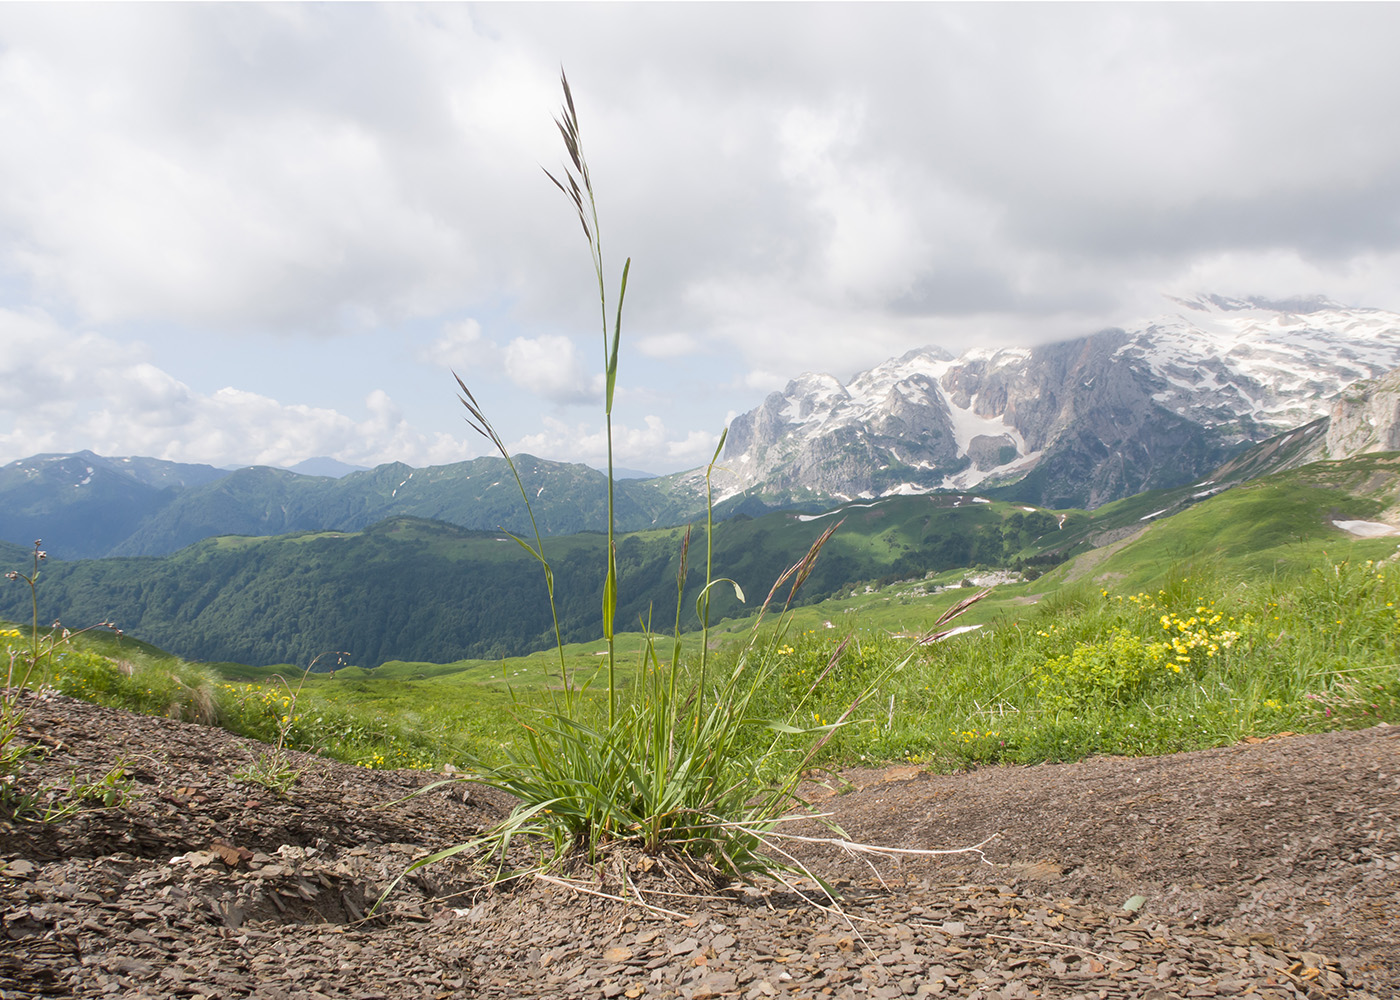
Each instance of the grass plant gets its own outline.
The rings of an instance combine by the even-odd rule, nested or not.
[[[588,244],[597,284],[602,323],[605,382],[604,414],[608,453],[608,531],[601,615],[605,643],[606,715],[596,722],[589,717],[586,697],[592,678],[577,688],[565,670],[564,649],[554,602],[554,576],[536,526],[534,545],[512,535],[541,565],[555,625],[559,665],[565,681],[549,709],[537,711],[523,725],[522,747],[506,751],[506,760],[494,768],[476,768],[478,780],[516,795],[521,804],[483,842],[504,855],[513,838],[533,834],[552,844],[552,863],[580,848],[593,861],[603,847],[634,841],[651,855],[676,847],[695,857],[706,856],[735,875],[761,868],[751,840],[730,824],[737,816],[770,811],[771,805],[753,806],[755,766],[732,752],[736,730],[744,724],[751,690],[743,662],[711,693],[702,669],[708,646],[701,637],[702,680],[694,691],[677,690],[679,631],[690,535],[686,534],[677,589],[677,631],[670,661],[664,668],[649,633],[641,651],[640,684],[628,686],[625,704],[620,705],[616,634],[617,568],[613,500],[614,473],[611,416],[618,369],[622,310],[631,261],[624,264],[611,328],[602,240],[592,179],[581,141],[578,117],[566,76],[560,75],[565,101],[556,122],[569,158],[562,180],[546,169],[550,181],[572,201]],[[500,437],[459,376],[458,383],[471,426],[490,441],[514,471],[514,462]],[[708,576],[698,604],[707,627],[711,581]],[[517,485],[534,526],[533,507],[517,473]]]
[[[706,574],[695,604],[701,632],[696,674],[682,669],[680,625],[685,607],[690,534],[684,535],[676,587],[676,631],[667,657],[647,621],[632,684],[620,684],[616,630],[617,558],[612,528],[610,484],[609,528],[602,607],[605,694],[601,715],[590,708],[591,677],[576,685],[569,677],[542,711],[518,703],[523,735],[498,766],[472,768],[470,778],[513,794],[519,803],[510,816],[477,841],[448,848],[418,863],[429,864],[467,849],[482,849],[505,858],[511,843],[524,836],[547,845],[541,871],[574,859],[591,864],[633,848],[676,877],[683,873],[704,882],[780,874],[792,864],[774,840],[773,828],[796,801],[796,787],[805,767],[869,694],[864,690],[830,720],[804,718],[809,696],[800,697],[778,716],[757,715],[757,701],[781,669],[793,600],[840,522],[830,525],[774,584],[727,670],[709,671],[710,600],[715,587],[732,587],[741,605],[745,598],[737,583],[713,576],[713,515],[706,518]],[[570,161],[562,180],[549,173],[550,180],[572,201],[589,245],[602,307],[609,484],[613,482],[611,408],[617,379],[622,307],[631,260],[624,266],[611,327],[595,192],[581,142],[577,113],[566,77],[561,79],[565,101],[557,122]],[[457,379],[470,424],[515,468],[508,450],[464,383]],[[537,530],[533,543],[515,538],[541,565],[550,602],[554,607],[553,572]],[[812,691],[839,665],[845,646],[839,646]],[[706,474],[707,487],[723,446],[722,435]],[[771,607],[778,615],[772,628],[761,624]],[[562,638],[557,643],[561,673],[565,665]],[[530,497],[516,477],[523,503],[530,508]],[[903,662],[890,662],[885,672],[898,671]]]
[[[22,581],[28,586],[32,616],[27,632],[18,628],[0,629],[0,639],[7,640],[4,655],[7,662],[5,683],[0,695],[0,817],[43,824],[56,823],[94,808],[111,808],[127,802],[131,785],[123,761],[117,760],[106,773],[95,779],[81,777],[75,772],[69,782],[36,786],[27,781],[23,772],[27,762],[41,751],[33,744],[22,742],[19,736],[25,713],[20,701],[25,690],[36,677],[45,677],[66,655],[75,636],[96,629],[115,628],[108,621],[73,634],[56,621],[50,629],[41,631],[38,622],[38,583],[41,565],[48,558],[40,540],[35,540],[30,571],[12,570],[5,574],[9,581]]]
[[[298,702],[306,680],[322,657],[333,654],[341,665],[349,654],[343,651],[333,651],[315,656],[303,672],[295,690],[281,673],[273,676],[286,694],[281,698],[285,711],[277,721],[277,741],[271,750],[261,753],[253,763],[234,774],[234,779],[260,785],[280,795],[287,795],[300,779],[301,770],[292,762],[287,744],[293,726],[298,719]]]

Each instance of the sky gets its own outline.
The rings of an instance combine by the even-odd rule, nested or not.
[[[1400,4],[575,4],[317,4],[0,5],[0,463],[44,452],[92,451],[217,465],[288,465],[321,455],[357,466],[450,464],[491,450],[465,423],[453,372],[466,382],[513,451],[599,466],[607,462],[602,412],[603,323],[589,249],[571,206],[541,170],[562,171],[560,67],[569,75],[596,195],[611,310],[623,261],[631,257],[613,427],[618,465],[662,474],[705,464],[726,422],[806,370],[849,376],[914,348],[936,343],[951,352],[1062,340],[1170,312],[1167,295],[1324,295],[1350,305],[1400,309]]]

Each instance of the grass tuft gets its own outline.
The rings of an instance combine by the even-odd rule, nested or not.
[[[618,366],[622,306],[630,263],[624,267],[611,329],[596,201],[572,94],[564,77],[564,106],[556,122],[570,158],[563,177],[548,177],[573,203],[589,244],[602,308],[609,468],[609,526],[601,626],[607,646],[603,668],[606,690],[601,710],[589,697],[592,679],[551,694],[548,708],[516,704],[523,735],[498,766],[473,766],[470,778],[514,795],[520,801],[509,817],[477,841],[438,852],[423,865],[473,847],[505,858],[513,842],[525,836],[549,845],[540,869],[548,870],[575,859],[592,864],[632,849],[654,859],[666,859],[706,884],[793,871],[793,863],[774,842],[773,827],[795,804],[800,774],[881,682],[909,660],[885,660],[870,683],[830,719],[807,715],[809,704],[842,662],[847,647],[839,645],[806,694],[773,716],[757,711],[783,670],[793,602],[838,524],[830,527],[774,583],[744,641],[724,670],[710,669],[710,597],[717,586],[731,587],[742,604],[744,597],[738,583],[713,576],[713,512],[707,502],[705,581],[695,600],[702,635],[695,672],[679,660],[690,534],[683,539],[676,591],[676,630],[668,656],[661,655],[662,641],[644,621],[640,656],[630,685],[620,684],[616,637],[617,560],[613,532],[611,407]],[[515,468],[502,440],[459,377],[458,382],[471,424]],[[553,573],[538,532],[534,544],[516,539],[541,565],[553,606]],[[724,443],[723,434],[706,474],[707,487]],[[773,627],[762,624],[771,607],[778,614]],[[517,478],[527,510],[532,500]],[[557,643],[563,669],[563,640]]]

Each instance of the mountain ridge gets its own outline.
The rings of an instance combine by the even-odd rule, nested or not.
[[[42,537],[53,556],[66,559],[168,554],[204,538],[233,534],[265,536],[303,530],[357,530],[396,514],[442,520],[470,529],[530,532],[531,524],[505,460],[488,456],[450,465],[415,468],[399,461],[333,478],[266,466],[247,466],[232,470],[138,458],[106,458],[87,451],[69,455],[39,455],[0,466],[0,539],[22,546]],[[557,463],[524,454],[513,457],[543,533],[562,534],[606,528],[607,475],[579,463]],[[680,523],[698,511],[698,498],[659,489],[652,480],[620,480],[614,488],[618,521],[624,531]]]
[[[1352,383],[1374,380],[1400,365],[1400,314],[1341,305],[1316,296],[1277,300],[1204,295],[1175,300],[1172,314],[1039,347],[978,348],[956,357],[940,347],[920,347],[841,381],[830,374],[804,373],[730,423],[725,453],[714,475],[717,517],[789,506],[826,506],[852,499],[972,488],[1048,508],[1095,507],[1138,492],[1187,484],[1262,441],[1320,418],[1330,419],[1329,440],[1345,432],[1361,440],[1383,415],[1332,409]],[[418,470],[397,462],[332,478],[261,466],[228,471],[141,458],[108,459],[83,451],[73,455],[41,455],[0,466],[0,539],[22,545],[46,537],[54,554],[69,558],[167,553],[205,537],[231,533],[264,535],[297,530],[355,530],[395,514],[440,519],[472,529],[527,531],[530,523],[503,460],[490,457]],[[516,456],[544,534],[605,528],[606,476],[586,466]],[[620,530],[683,523],[704,510],[704,469],[643,480],[619,479],[615,487]],[[1336,442],[1313,457],[1341,454]]]
[[[1371,379],[1400,366],[1400,313],[1345,306],[1318,297],[1276,301],[1204,295],[1176,301],[1182,311],[1125,327],[1031,348],[973,349],[956,358],[941,349],[918,349],[857,374],[847,384],[827,374],[806,373],[732,421],[717,485],[724,498],[750,492],[779,499],[801,489],[843,498],[1021,483],[1018,497],[1043,506],[1094,506],[1147,489],[1188,483],[1249,445],[1327,414],[1332,397],[1357,380]]]

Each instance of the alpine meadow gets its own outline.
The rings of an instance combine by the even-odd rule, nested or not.
[[[617,402],[629,387],[631,258],[605,257],[601,208],[627,195],[585,156],[585,114],[561,69],[563,166],[540,179],[541,196],[563,200],[560,231],[582,228],[590,254],[605,470],[518,453],[468,370],[437,387],[491,454],[435,467],[390,463],[336,477],[79,452],[35,455],[0,468],[0,649],[7,673],[0,709],[0,863],[5,931],[54,992],[100,982],[103,995],[274,996],[979,997],[1380,996],[1394,942],[1356,943],[1389,920],[1380,909],[1400,860],[1390,816],[1400,671],[1400,314],[1313,298],[1176,297],[1169,316],[1024,349],[914,350],[846,378],[802,372],[721,429],[708,463],[683,472],[628,479],[615,464]],[[1242,763],[1255,751],[1321,781],[1345,739],[1364,740],[1366,786],[1280,818],[1273,797],[1313,795],[1303,778],[1280,792]],[[1238,810],[1287,864],[1308,911],[1271,916],[1295,883],[1224,860],[1228,810]],[[98,932],[61,907],[86,901],[118,912],[128,891],[144,901],[113,947],[150,949],[100,961],[64,936]],[[1060,807],[1094,835],[1082,882],[1057,824]],[[128,752],[69,757],[108,726],[142,734]],[[166,946],[197,924],[214,961],[180,966]],[[1324,812],[1351,840],[1302,843]],[[218,748],[174,763],[159,739]],[[1041,784],[1060,798],[1034,815],[1016,812]],[[32,973],[0,956],[0,995]],[[1156,865],[1148,878],[1109,850],[1124,845]]]

